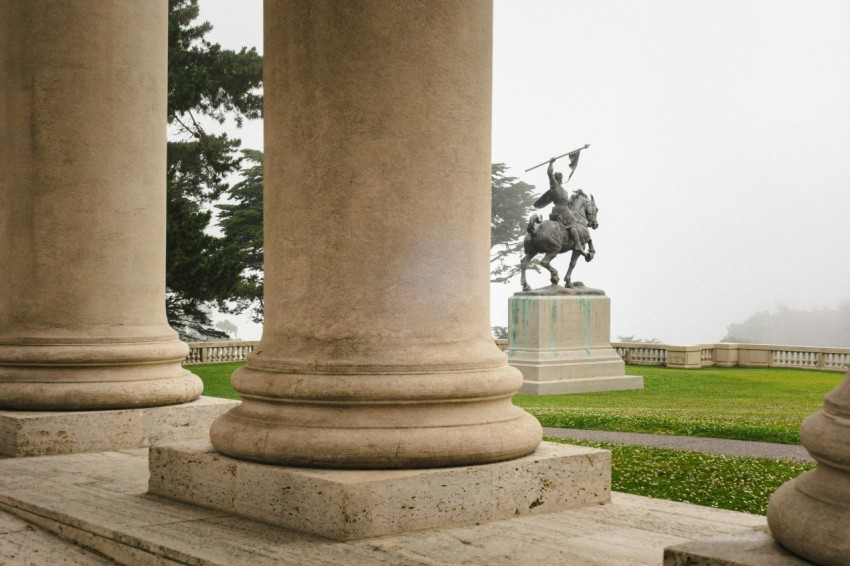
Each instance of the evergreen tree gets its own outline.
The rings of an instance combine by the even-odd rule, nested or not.
[[[260,324],[263,319],[263,153],[256,150],[243,150],[243,163],[249,163],[241,171],[242,180],[228,189],[228,196],[234,203],[220,204],[219,225],[225,234],[226,248],[230,256],[238,259],[243,268],[241,280],[232,299],[236,305],[229,310],[235,313],[240,313],[250,309],[252,320]]]
[[[525,235],[528,218],[532,210],[532,205],[535,200],[534,186],[518,180],[514,177],[505,176],[508,166],[502,163],[496,163],[492,165],[491,178],[492,202],[491,229],[491,282],[504,283],[520,271],[519,265],[523,248],[522,241]]]
[[[208,22],[194,23],[199,14],[198,0],[169,0],[168,99],[168,121],[171,134],[167,154],[167,202],[168,210],[166,284],[167,290],[166,311],[170,324],[187,340],[226,337],[224,333],[212,327],[209,313],[211,305],[223,306],[224,302],[237,295],[243,283],[242,273],[246,269],[240,258],[233,256],[223,240],[207,233],[212,216],[211,207],[227,187],[226,177],[239,169],[241,158],[239,154],[240,140],[229,138],[226,133],[211,131],[231,117],[239,127],[245,118],[260,118],[262,108],[262,59],[255,49],[227,50],[204,39],[212,27]]]

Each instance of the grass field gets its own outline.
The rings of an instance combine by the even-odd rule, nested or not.
[[[823,395],[838,384],[844,375],[838,373],[788,369],[706,368],[698,370],[678,370],[658,367],[628,366],[627,374],[644,376],[645,388],[639,390],[572,395],[542,396],[518,395],[513,400],[538,418],[544,426],[708,437],[799,444],[799,427],[803,417],[823,408]]]
[[[546,437],[549,441],[603,448],[612,451],[612,490],[656,498],[763,515],[772,494],[779,486],[803,472],[813,468],[814,464],[758,458],[734,457],[655,448]]]
[[[244,365],[244,362],[236,362],[234,363],[191,365],[185,367],[200,377],[204,384],[203,395],[222,398],[235,399],[241,399],[229,382],[232,373],[238,368]]]

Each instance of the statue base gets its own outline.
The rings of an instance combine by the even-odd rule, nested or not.
[[[517,293],[509,299],[509,336],[507,353],[510,364],[522,372],[525,381],[518,393],[545,395],[635,389],[643,388],[643,377],[625,375],[625,363],[610,344],[610,300],[602,291],[581,286],[567,289],[553,285],[532,291]]]

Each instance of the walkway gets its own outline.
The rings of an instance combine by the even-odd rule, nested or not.
[[[677,436],[575,429],[544,428],[544,435],[559,438],[596,441],[645,446],[734,456],[768,458],[782,460],[792,460],[808,462],[815,462],[803,446],[794,445],[710,438]]]

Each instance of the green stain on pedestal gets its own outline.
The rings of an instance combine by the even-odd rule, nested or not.
[[[551,304],[550,311],[550,339],[551,343],[550,346],[553,350],[557,350],[559,348],[558,327],[558,319],[560,315],[560,308],[559,310],[560,302],[557,300],[547,301]]]
[[[509,347],[518,345],[520,342],[525,343],[528,324],[527,315],[528,311],[526,298],[514,296],[509,302],[510,306],[509,335]]]
[[[590,299],[586,297],[581,297],[581,303],[583,319],[583,339],[585,351],[588,356],[591,356],[590,348],[591,338],[590,334],[591,312],[591,306]]]

